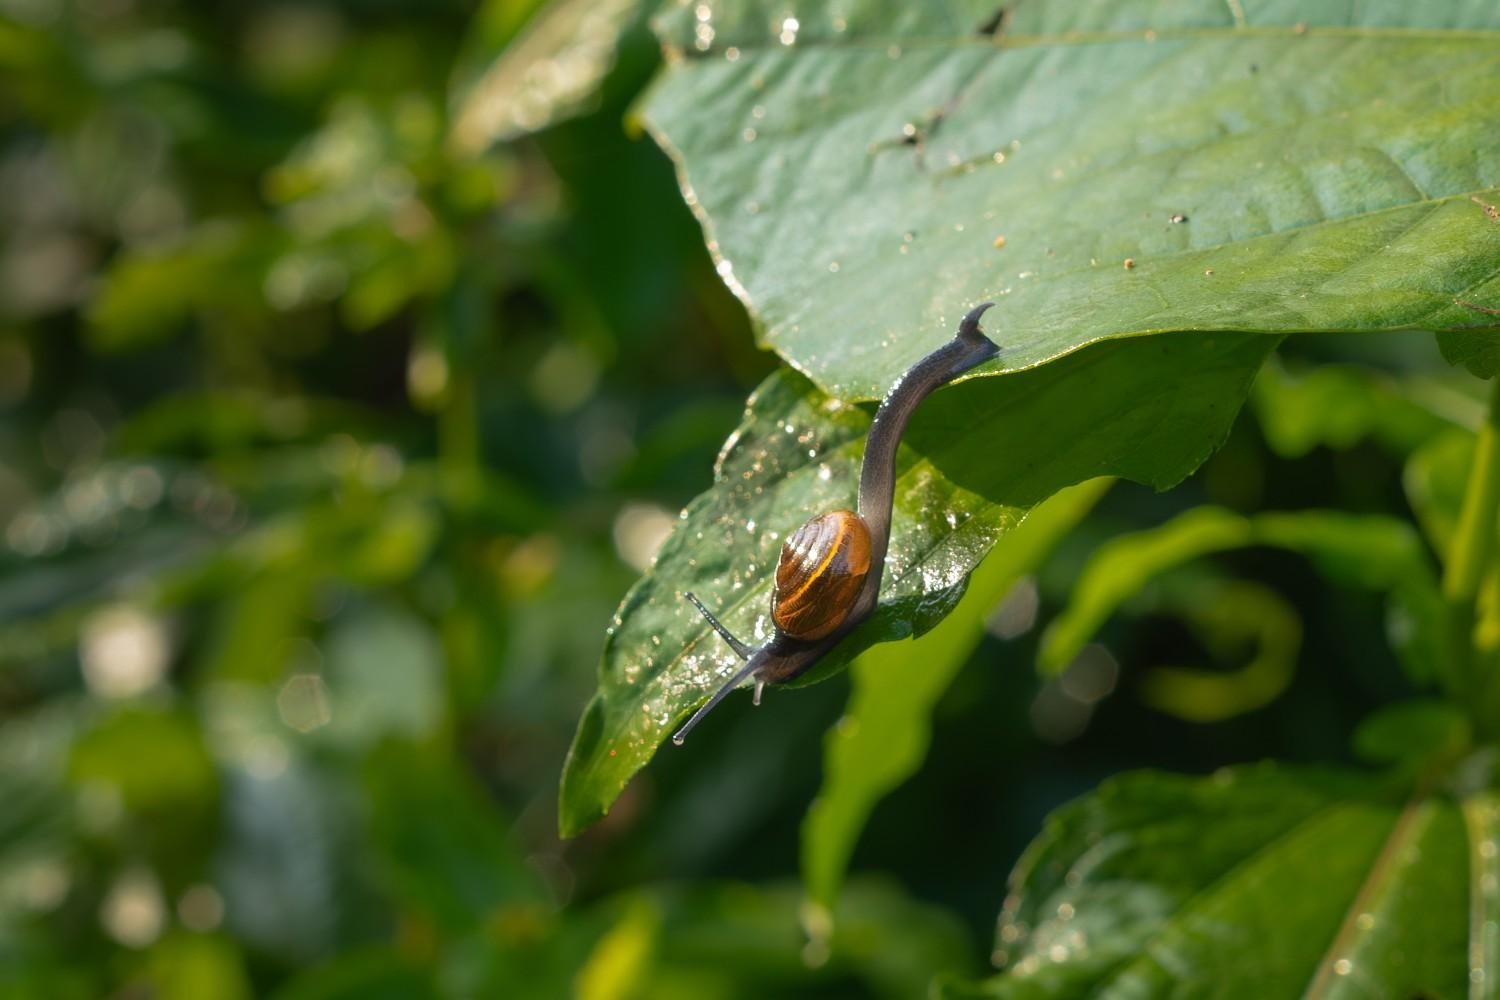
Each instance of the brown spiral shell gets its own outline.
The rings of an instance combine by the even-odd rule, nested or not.
[[[779,629],[788,636],[802,640],[818,640],[834,632],[847,617],[869,571],[871,562],[871,539],[865,520],[850,510],[837,510],[811,518],[785,541],[777,568],[772,603],[772,618]]]

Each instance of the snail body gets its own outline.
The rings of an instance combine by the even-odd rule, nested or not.
[[[993,304],[984,303],[971,310],[961,321],[955,337],[914,364],[897,380],[877,410],[866,444],[860,479],[858,511],[838,510],[814,516],[786,539],[777,565],[772,600],[772,637],[758,649],[739,640],[690,592],[684,595],[742,660],[747,661],[689,719],[672,738],[679,745],[704,716],[746,678],[754,678],[756,704],[765,683],[784,683],[802,674],[872,613],[876,605],[888,547],[894,495],[896,451],[913,410],[929,393],[997,354],[1000,350],[979,328],[980,315]]]

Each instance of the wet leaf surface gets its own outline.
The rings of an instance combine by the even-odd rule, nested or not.
[[[976,379],[938,393],[917,410],[898,469],[894,526],[879,610],[807,676],[825,677],[871,643],[922,634],[940,621],[960,597],[966,575],[1027,509],[1066,486],[1102,475],[1119,475],[1163,489],[1182,479],[1222,441],[1256,370],[1276,340],[1250,333],[1205,337],[1167,337],[1100,344],[1053,364],[1003,379]],[[656,565],[625,597],[605,645],[598,690],[584,712],[563,775],[559,821],[565,834],[575,833],[598,817],[680,723],[739,663],[681,595],[691,589],[738,635],[757,644],[768,636],[770,582],[784,536],[817,512],[852,507],[869,409],[833,401],[793,372],[769,378],[753,396],[745,419],[720,456],[715,486],[692,502],[659,553]],[[1101,369],[1126,376],[1101,382]]]
[[[1492,997],[1497,958],[1495,860],[1500,813],[1493,793],[1412,792],[1348,775],[1266,765],[1228,770],[1205,779],[1141,772],[1117,778],[1055,814],[1019,864],[1003,908],[993,960],[1005,971],[982,985],[950,985],[941,996],[1009,998],[1222,996],[1228,984],[1241,984],[1254,997]]]

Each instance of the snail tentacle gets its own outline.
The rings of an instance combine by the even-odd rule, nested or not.
[[[692,592],[685,592],[684,597],[696,607],[709,624],[725,641],[742,660],[748,660],[754,652],[753,648],[737,638],[724,626],[717,619]]]
[[[689,719],[672,737],[673,743],[679,746],[683,744],[688,733],[725,697],[742,681],[760,669],[768,655],[770,646],[757,650],[747,663],[725,682],[721,686]]]

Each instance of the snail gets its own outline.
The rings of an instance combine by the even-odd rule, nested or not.
[[[888,546],[893,505],[897,448],[910,416],[918,404],[933,391],[999,353],[999,348],[980,331],[979,318],[993,303],[977,305],[963,318],[953,339],[918,361],[897,380],[878,408],[867,439],[861,470],[857,511],[838,510],[813,516],[785,541],[775,573],[771,612],[773,630],[770,639],[757,650],[734,636],[692,592],[683,594],[745,664],[705,702],[671,738],[681,746],[689,732],[731,691],[749,676],[755,680],[754,703],[758,705],[764,684],[788,682],[803,673],[874,612]]]

